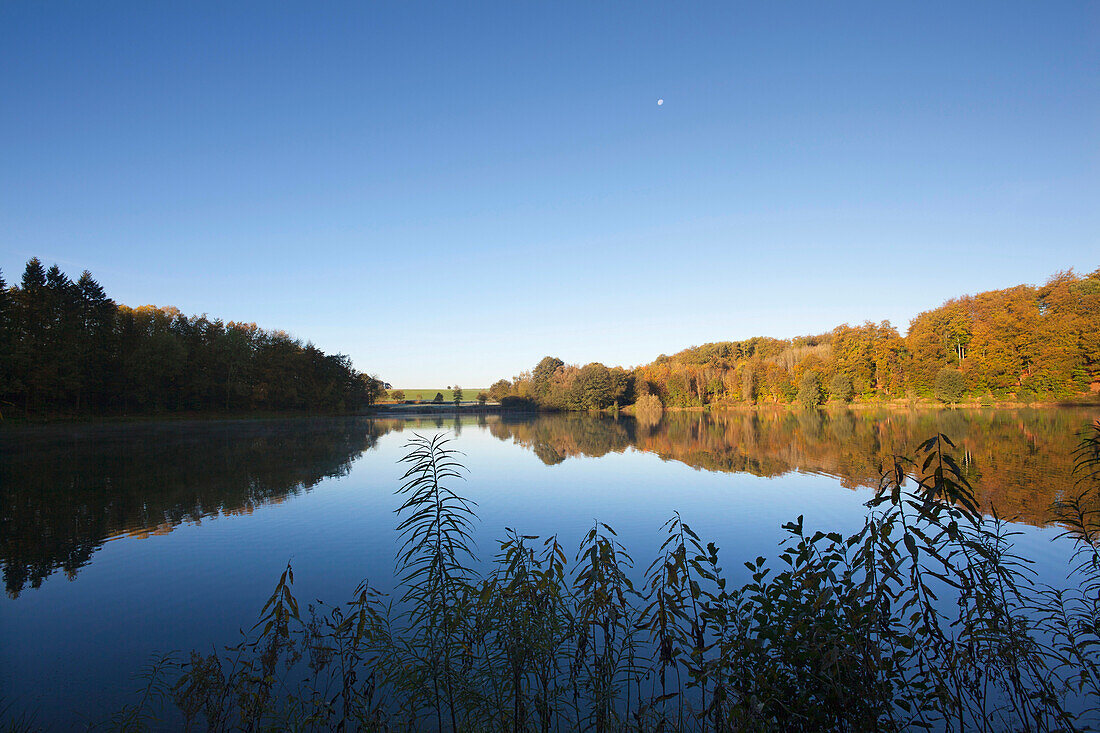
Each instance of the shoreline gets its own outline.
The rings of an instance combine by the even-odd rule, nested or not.
[[[133,415],[8,417],[0,420],[0,431],[14,427],[84,425],[118,425],[152,423],[200,423],[281,420],[359,418],[372,419],[381,418],[388,419],[488,415],[586,414],[613,415],[617,413],[636,416],[636,406],[631,404],[618,409],[583,411],[503,408],[499,403],[482,405],[466,404],[456,407],[452,404],[437,405],[426,403],[405,405],[387,404],[375,405],[361,411],[336,413],[289,411],[285,412],[231,413],[189,412]],[[1034,402],[999,402],[991,404],[976,402],[940,404],[924,400],[879,402],[826,403],[814,409],[825,411],[991,410],[1050,409],[1100,409],[1100,399]],[[802,412],[806,409],[795,403],[771,403],[751,405],[718,403],[701,406],[683,406],[664,407],[662,412],[691,412],[704,413],[782,411]]]
[[[153,423],[203,423],[278,420],[313,420],[317,419],[427,417],[479,414],[537,414],[529,411],[501,408],[499,404],[475,405],[463,405],[457,408],[452,403],[437,407],[429,404],[400,406],[383,404],[369,407],[356,412],[282,411],[211,413],[207,412],[184,412],[120,415],[6,417],[0,420],[0,432],[9,427],[84,425],[119,425]]]

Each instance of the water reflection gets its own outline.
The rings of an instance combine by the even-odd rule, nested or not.
[[[1100,411],[1081,409],[1036,409],[1013,411],[996,410],[978,411],[754,411],[714,413],[667,413],[658,421],[596,419],[579,415],[553,415],[525,421],[500,420],[488,426],[496,437],[529,447],[549,466],[573,456],[599,456],[632,448],[708,471],[739,472],[773,478],[794,471],[835,477],[844,488],[875,487],[895,455],[911,455],[919,442],[939,432],[950,436],[958,446],[957,457],[986,511],[995,507],[1001,516],[1036,525],[1049,523],[1051,503],[1072,491],[1073,452],[1078,442],[1078,432],[1100,416]]]
[[[324,478],[348,474],[353,461],[390,431],[482,430],[532,451],[549,467],[575,456],[600,456],[632,448],[707,471],[742,472],[770,478],[794,471],[833,476],[845,487],[874,486],[895,454],[909,454],[922,439],[941,431],[957,441],[959,459],[985,507],[1034,525],[1048,522],[1050,504],[1072,489],[1071,471],[1077,432],[1100,415],[1096,410],[1052,409],[1012,411],[770,412],[672,413],[646,421],[577,415],[442,417],[405,420],[341,419],[65,427],[10,430],[0,434],[0,559],[7,593],[13,597],[60,569],[72,577],[112,536],[150,536],[209,516],[244,513],[308,490]]]
[[[38,428],[0,434],[0,561],[7,593],[14,598],[28,586],[35,588],[58,569],[72,577],[108,539],[122,535],[139,537],[165,533],[181,523],[218,515],[249,513],[259,505],[283,501],[287,496],[307,491],[324,478],[348,474],[352,461],[379,438],[378,427],[368,420],[288,420]]]

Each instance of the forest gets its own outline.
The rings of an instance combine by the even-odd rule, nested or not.
[[[1085,277],[1066,271],[1055,275],[1040,287],[1025,285],[955,298],[912,319],[905,337],[889,321],[839,326],[825,333],[788,339],[762,337],[697,345],[637,368],[607,367],[596,362],[580,367],[549,356],[512,380],[498,380],[490,390],[490,399],[560,410],[604,409],[636,403],[667,407],[696,407],[710,405],[799,403],[810,408],[821,404],[925,399],[950,404],[970,399],[984,403],[1055,400],[1100,390],[1100,268]]]
[[[74,282],[55,265],[46,270],[38,258],[29,260],[20,283],[9,287],[0,271],[0,416],[83,416],[209,412],[230,413],[306,411],[317,412],[347,412],[373,403],[382,388],[378,380],[356,371],[346,355],[328,354],[281,331],[267,331],[251,323],[225,322],[205,316],[187,316],[174,307],[141,306],[137,308],[116,304],[87,270]]]

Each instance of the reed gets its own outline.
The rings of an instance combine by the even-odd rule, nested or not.
[[[1100,721],[1100,531],[1094,495],[1100,474],[1100,424],[1082,438],[1075,470],[1079,492],[1055,507],[1076,552],[1064,588],[1043,587],[1013,549],[1011,525],[996,515],[983,517],[947,436],[933,435],[911,458],[897,457],[882,478],[862,528],[852,535],[807,530],[801,517],[788,524],[777,558],[746,561],[751,580],[736,587],[726,579],[717,546],[703,541],[677,514],[664,525],[665,541],[636,588],[633,561],[609,526],[596,522],[570,559],[556,537],[542,538],[507,529],[486,572],[476,573],[471,539],[476,507],[452,488],[466,473],[444,436],[416,436],[409,444],[399,514],[398,591],[389,599],[363,583],[350,601],[331,608],[318,603],[300,615],[289,564],[251,631],[236,647],[178,662],[165,656],[150,670],[143,698],[114,722],[128,729],[155,727],[157,695],[170,694],[187,726],[219,730],[297,729],[549,731],[900,730],[1070,730]]]

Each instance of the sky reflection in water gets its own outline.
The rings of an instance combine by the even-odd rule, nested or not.
[[[872,487],[892,454],[909,454],[918,442],[940,430],[950,435],[984,505],[1021,519],[1018,547],[1052,583],[1064,574],[1065,547],[1050,542],[1059,529],[1044,527],[1050,502],[1069,490],[1075,432],[1100,415],[1096,410],[796,413],[669,413],[657,424],[574,415],[401,421],[354,419],[220,422],[30,428],[0,433],[0,557],[7,594],[0,604],[0,691],[37,712],[38,723],[61,725],[102,718],[118,708],[137,684],[131,677],[154,651],[204,649],[236,641],[238,629],[250,626],[288,558],[295,564],[298,598],[343,601],[365,576],[381,589],[391,587],[400,465],[408,433],[450,432],[470,472],[462,493],[479,503],[478,554],[489,560],[506,526],[543,537],[556,532],[572,547],[595,519],[613,526],[642,572],[657,549],[660,525],[676,510],[706,540],[714,540],[732,577],[745,559],[774,554],[784,523],[803,513],[809,526],[852,532],[860,525]]]

